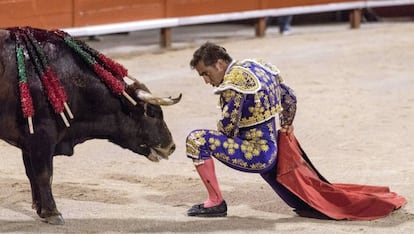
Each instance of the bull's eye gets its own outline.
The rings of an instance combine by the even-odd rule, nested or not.
[[[145,144],[141,144],[140,147],[145,148],[147,148],[147,145]]]
[[[163,117],[163,115],[160,107],[159,106],[149,105],[148,105],[145,111],[146,115],[153,118],[157,118],[162,119]]]

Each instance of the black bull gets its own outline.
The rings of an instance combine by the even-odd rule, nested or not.
[[[52,108],[35,68],[26,60],[30,60],[25,56],[27,68],[27,81],[30,85],[30,93],[33,100],[34,111],[33,120],[33,133],[29,132],[27,120],[22,113],[18,81],[19,77],[16,58],[16,42],[13,38],[11,31],[0,29],[0,139],[5,141],[21,149],[26,172],[30,182],[32,194],[32,206],[40,217],[50,224],[63,224],[64,220],[56,207],[51,188],[53,169],[53,156],[60,155],[72,156],[75,145],[90,139],[106,139],[115,144],[144,156],[153,161],[157,161],[161,158],[167,158],[174,151],[175,147],[171,134],[163,118],[163,114],[160,105],[169,105],[177,103],[182,95],[175,99],[167,98],[157,98],[151,95],[145,85],[136,81],[129,85],[125,84],[125,92],[136,101],[136,106],[121,95],[116,95],[101,81],[90,67],[62,41],[50,40],[46,37],[38,42],[60,82],[67,93],[67,101],[74,116],[68,128],[56,112]]]

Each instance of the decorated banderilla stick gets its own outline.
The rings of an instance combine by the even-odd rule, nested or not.
[[[94,56],[94,53],[91,53],[92,49],[88,47],[91,50],[86,50],[82,48],[82,45],[87,45],[84,43],[78,42],[65,32],[56,29],[55,34],[56,34],[63,38],[63,39],[68,46],[78,54],[92,67],[95,72],[112,91],[114,94],[122,95],[135,106],[137,104],[135,100],[125,91],[124,83],[119,79],[114,76],[126,74],[126,69],[121,66],[108,58],[102,55],[99,60],[103,64],[101,65],[98,61],[98,57]],[[103,57],[107,58],[102,60]]]
[[[128,74],[128,70],[125,67],[108,57],[96,50],[87,45],[85,42],[74,39],[74,40],[81,48],[87,52],[97,60],[98,60],[100,64],[101,64],[108,70],[117,78],[121,80],[122,79],[127,78],[132,81],[134,82],[141,83],[136,78]]]
[[[57,78],[56,74],[52,68],[51,68],[43,51],[40,47],[38,42],[30,30],[26,30],[26,34],[34,47],[36,51],[39,56],[41,64],[43,68],[45,76],[47,77],[50,82],[51,85],[53,90],[58,98],[59,98],[68,114],[70,119],[74,118],[73,114],[67,103],[67,96],[65,91],[59,80]]]
[[[30,135],[34,133],[32,118],[34,114],[34,109],[29,87],[27,80],[27,76],[25,64],[24,59],[24,50],[19,33],[15,33],[16,45],[16,58],[18,71],[19,81],[19,88],[20,92],[21,106],[24,117],[28,120],[29,131]]]
[[[41,79],[42,83],[46,90],[47,95],[50,102],[56,113],[59,113],[63,121],[68,128],[70,125],[66,117],[63,112],[64,107],[63,103],[67,100],[61,99],[67,96],[60,96],[61,94],[57,91],[55,86],[57,82],[52,81],[54,77],[51,76],[51,69],[47,73],[45,68],[46,60],[44,57],[43,53],[39,54],[35,47],[38,46],[36,43],[32,43],[31,39],[29,37],[30,32],[28,32],[28,29],[21,29],[21,35],[23,38],[32,61],[38,74]],[[40,50],[40,48],[37,49]]]

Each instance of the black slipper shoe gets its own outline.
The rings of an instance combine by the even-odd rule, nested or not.
[[[223,200],[219,205],[211,207],[206,208],[205,209],[204,204],[198,204],[193,206],[187,211],[187,215],[189,216],[206,217],[225,217],[227,214],[227,206],[225,201]]]

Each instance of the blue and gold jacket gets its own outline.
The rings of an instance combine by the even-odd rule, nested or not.
[[[222,116],[218,123],[218,130],[229,137],[237,136],[240,128],[250,128],[267,121],[279,115],[280,125],[283,126],[292,124],[296,111],[296,97],[292,89],[285,85],[279,71],[275,66],[260,59],[248,59],[240,61],[232,61],[226,72],[222,83],[215,89],[214,93],[220,95],[219,104],[222,111]]]

